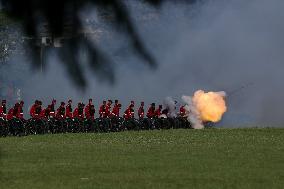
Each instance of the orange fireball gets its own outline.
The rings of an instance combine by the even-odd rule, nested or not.
[[[209,121],[213,122],[217,122],[221,120],[223,115],[227,110],[225,99],[224,99],[226,95],[225,92],[209,92],[207,93],[201,90],[199,90],[195,92],[193,97],[192,100],[195,106],[199,112],[201,118],[203,122]]]

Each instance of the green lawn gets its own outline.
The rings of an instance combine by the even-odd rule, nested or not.
[[[0,155],[0,188],[119,188],[211,188],[215,189],[230,188],[252,188],[261,189],[284,188],[284,129],[221,129],[187,130],[174,130],[128,132],[101,134],[66,134],[0,138],[1,157]]]

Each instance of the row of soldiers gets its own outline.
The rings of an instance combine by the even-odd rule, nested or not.
[[[54,98],[51,103],[44,109],[40,100],[36,100],[30,109],[30,114],[31,118],[42,119],[55,118],[60,119],[64,119],[68,118],[73,119],[73,118],[82,119],[94,119],[96,111],[92,99],[89,99],[87,106],[83,102],[79,102],[73,111],[72,104],[72,99],[68,100],[67,105],[63,102],[61,102],[59,107],[55,110],[56,101]],[[0,118],[10,120],[16,118],[24,120],[24,116],[23,111],[24,102],[22,101],[16,103],[13,107],[9,109],[7,114],[6,100],[2,100],[2,103],[0,107]],[[105,118],[120,117],[121,105],[118,100],[115,100],[113,105],[112,99],[107,101],[103,101],[102,105],[99,108],[99,118]],[[168,115],[168,108],[163,109],[163,105],[159,105],[156,110],[155,103],[152,103],[148,109],[146,116],[149,118],[159,117],[163,114],[164,115]],[[123,118],[128,119],[134,118],[135,114],[134,105],[136,104],[132,100],[130,104],[126,109],[123,114]],[[145,116],[144,106],[144,102],[141,102],[138,110],[137,115],[139,119],[143,119]],[[181,106],[179,115],[184,117],[186,112],[184,106]]]

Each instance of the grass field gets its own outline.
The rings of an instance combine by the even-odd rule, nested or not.
[[[215,189],[230,188],[252,188],[261,189],[284,188],[284,129],[221,129],[187,130],[174,130],[130,132],[99,134],[69,134],[0,138],[1,156],[0,188],[120,188],[211,188]]]

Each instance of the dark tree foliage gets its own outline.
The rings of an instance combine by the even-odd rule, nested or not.
[[[24,41],[22,37],[20,28],[20,24],[14,21],[8,17],[4,11],[0,11],[0,72],[1,70],[0,79],[0,99],[14,100],[12,95],[16,95],[17,88],[23,83],[22,75],[27,72],[27,66],[18,66],[23,64],[16,62],[11,63],[13,57],[18,57],[24,55],[23,43]]]
[[[100,9],[101,10],[111,10],[114,17],[113,25],[124,29],[124,31],[130,38],[133,47],[145,62],[154,68],[156,64],[154,59],[144,46],[130,18],[129,11],[124,4],[123,0],[43,0],[1,0],[3,6],[10,16],[20,20],[24,27],[25,35],[34,37],[38,37],[37,27],[39,22],[46,22],[49,31],[53,37],[61,37],[66,34],[65,27],[66,23],[69,23],[69,29],[68,34],[72,36],[72,40],[67,41],[60,50],[60,57],[72,79],[77,86],[83,89],[86,87],[86,79],[81,66],[77,57],[78,49],[83,47],[88,53],[88,64],[93,71],[104,75],[104,77],[110,81],[114,82],[114,72],[109,60],[100,50],[100,48],[96,46],[84,37],[78,35],[83,25],[78,13],[80,9],[86,5],[91,4]],[[30,44],[29,47],[33,55],[33,60],[32,62],[35,67],[40,67],[40,54],[34,45]],[[147,3],[153,6],[158,6],[165,0],[143,0]],[[186,2],[193,2],[191,0]]]

